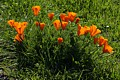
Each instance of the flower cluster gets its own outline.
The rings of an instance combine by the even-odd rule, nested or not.
[[[106,52],[112,53],[113,49],[109,44],[108,46],[108,39],[106,39],[102,36],[98,37],[100,38],[95,38],[95,37],[96,35],[101,33],[102,32],[98,29],[97,28],[95,25],[89,26],[91,27],[86,26],[82,27],[79,23],[78,26],[78,32],[77,30],[78,37],[80,35],[87,34],[89,32],[91,37],[93,37],[94,39],[94,44],[99,43],[99,47],[100,46],[104,45],[103,52],[104,53],[108,53]]]
[[[103,53],[110,52],[108,53],[112,53],[113,49],[109,44],[108,46],[108,39],[106,39],[102,36],[98,37],[100,38],[94,38],[94,44],[98,43],[100,45],[98,46],[103,46],[104,45],[103,49]]]
[[[67,26],[69,21],[72,22],[74,22],[75,19],[75,24],[77,24],[78,30],[77,29],[77,34],[78,36],[83,35],[87,35],[85,34],[90,33],[90,36],[94,38],[94,43],[96,43],[94,44],[99,43],[99,47],[100,46],[104,45],[103,49],[103,53],[112,53],[113,49],[109,44],[108,46],[108,40],[103,38],[101,35],[100,38],[95,38],[96,35],[101,33],[101,30],[97,29],[98,28],[94,25],[90,26],[91,27],[86,26],[82,27],[78,22],[80,21],[80,18],[76,18],[76,16],[77,14],[73,12],[68,12],[68,15],[64,14],[66,13],[61,13],[60,16],[60,20],[55,20],[53,23],[57,31],[58,29],[59,31],[60,25],[64,31],[66,27]],[[60,44],[60,41],[59,42]]]
[[[17,33],[14,39],[15,43],[16,41],[21,42],[22,42],[24,38],[24,31],[28,23],[26,22],[16,22],[13,20],[9,20],[8,23],[11,27],[15,29]]]
[[[60,18],[54,21],[53,20],[53,25],[57,31],[58,30],[61,28],[63,29],[61,30],[65,30],[68,24],[74,22],[77,26],[77,32],[76,32],[78,36],[85,35],[89,33],[92,39],[93,37],[94,41],[94,44],[98,43],[100,45],[98,46],[102,46],[104,45],[103,49],[103,53],[112,53],[113,49],[109,44],[108,46],[108,40],[106,39],[102,36],[101,36],[98,38],[96,38],[96,34],[97,35],[101,33],[101,30],[97,29],[98,28],[94,25],[89,26],[91,27],[86,26],[82,27],[79,22],[81,20],[79,19],[81,18],[77,17],[77,13],[73,12],[68,12],[67,14],[63,13],[60,13],[59,17]],[[18,42],[22,42],[24,38],[24,29],[26,28],[27,22],[16,22],[13,20],[9,20],[8,23],[11,27],[15,28],[16,32],[17,30],[17,35],[15,36],[15,40],[20,41]],[[40,10],[40,6],[33,6],[32,8],[34,15],[34,16],[38,16]],[[41,31],[42,30],[43,30],[46,24],[43,22],[42,23],[38,21],[35,22],[35,23],[38,28],[39,25]],[[48,13],[48,18],[52,21],[54,17],[55,14],[52,12],[50,13]],[[60,44],[64,41],[62,37],[58,37],[57,39],[59,44]]]

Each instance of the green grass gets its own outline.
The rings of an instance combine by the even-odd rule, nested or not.
[[[28,79],[31,80],[67,80],[118,80],[120,79],[119,74],[120,76],[120,66],[119,62],[120,54],[119,48],[120,44],[120,12],[119,7],[120,9],[120,4],[119,0],[104,0],[106,1],[98,0],[100,1],[92,0],[61,0],[63,1],[57,0],[50,0],[46,1],[42,0],[33,0],[35,1],[29,0],[20,0],[22,1],[14,0],[8,0],[10,1],[5,0],[1,0],[0,3],[0,79],[3,79],[2,75],[6,78],[10,79],[11,80],[15,79],[24,80]],[[60,31],[56,31],[53,26],[54,25],[51,25],[54,20],[59,19],[59,14],[62,13],[66,13],[69,11],[75,12],[77,13],[77,17],[80,17],[80,23],[83,27],[85,25],[90,26],[93,24],[97,26],[97,28],[101,30],[103,32],[99,35],[101,35],[108,39],[108,43],[113,47],[114,51],[112,55],[106,54],[102,54],[102,48],[97,47],[93,44],[93,40],[90,38],[89,34],[85,36],[82,36],[78,37],[74,34],[76,29],[74,30],[76,26],[74,23],[65,31],[62,33],[60,29]],[[19,22],[27,21],[28,23],[27,27],[25,30],[25,40],[23,41],[23,45],[16,44],[13,42],[15,34],[16,34],[15,30],[10,27],[7,23],[7,21],[11,19],[15,19],[14,20]],[[45,27],[44,31],[41,32],[34,24],[34,23],[37,19],[38,20],[47,24]],[[42,8],[38,17],[34,17],[31,7],[36,5],[38,5]],[[53,21],[50,21],[46,15],[50,12],[54,12],[55,14]],[[64,38],[64,43],[60,45],[57,45],[57,37],[58,37],[61,36]],[[90,42],[89,44],[84,42],[86,41]],[[110,27],[105,27],[108,26]],[[75,37],[70,37],[73,36]],[[65,54],[60,54],[63,53]]]

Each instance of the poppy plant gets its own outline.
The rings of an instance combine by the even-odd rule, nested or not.
[[[63,42],[63,38],[59,37],[58,39],[58,43],[61,44]]]
[[[40,23],[40,29],[43,30],[45,25],[45,23]]]
[[[35,16],[37,16],[41,8],[39,7],[41,6],[33,6],[32,9]]]
[[[69,21],[73,22],[77,14],[73,12],[68,12]]]
[[[52,20],[54,16],[54,13],[48,13],[48,16],[50,20]]]
[[[60,20],[55,20],[53,23],[53,24],[57,31],[58,29],[59,31],[60,26],[61,28],[61,24]]]
[[[11,27],[14,27],[14,22],[16,21],[12,20],[9,20],[8,23]]]
[[[95,25],[91,25],[93,26],[90,26],[90,33],[91,37],[97,36],[96,35],[101,33],[102,32],[98,29],[97,28]]]
[[[112,53],[113,52],[113,48],[109,45],[108,45],[107,41],[104,45],[103,49],[103,53]]]
[[[65,29],[68,24],[68,22],[62,21],[61,24],[63,30],[65,30]]]

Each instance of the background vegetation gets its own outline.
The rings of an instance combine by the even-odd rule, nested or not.
[[[120,79],[119,74],[120,76],[120,66],[119,62],[120,54],[119,55],[120,50],[119,48],[120,44],[119,39],[120,41],[120,12],[119,7],[120,9],[120,4],[119,0],[98,0],[100,1],[92,0],[61,0],[63,1],[57,0],[46,0],[48,1],[42,0],[0,0],[0,56],[0,79],[18,79],[22,80],[24,79],[41,80],[45,79],[50,80],[56,79],[54,80],[78,80],[114,80],[118,80]],[[94,45],[92,40],[89,35],[78,37],[74,34],[75,32],[73,27],[77,27],[76,26],[75,24],[71,24],[70,28],[69,28],[63,33],[60,31],[57,32],[54,28],[51,21],[48,19],[47,14],[50,12],[54,12],[55,14],[54,20],[59,18],[59,14],[62,13],[66,13],[69,11],[76,12],[78,17],[81,18],[80,23],[83,27],[85,25],[89,26],[93,24],[94,24],[102,31],[101,35],[108,39],[109,44],[114,48],[114,52],[112,55],[106,54],[101,54],[102,48],[99,48]],[[25,31],[25,40],[23,41],[23,45],[18,45],[13,42],[15,34],[16,34],[15,30],[10,27],[7,23],[7,21],[11,19],[13,19],[16,21],[27,21],[28,25]],[[49,25],[45,27],[44,31],[40,31],[35,25],[34,22],[37,20],[44,22],[48,24]],[[31,7],[36,5],[39,5],[41,8],[40,14],[38,17],[34,17]],[[66,40],[63,44],[59,45],[57,43],[57,39],[60,35],[61,36]],[[91,42],[89,44],[85,43],[85,41]],[[64,34],[68,34],[69,35],[64,35]],[[73,36],[75,37],[70,37]]]

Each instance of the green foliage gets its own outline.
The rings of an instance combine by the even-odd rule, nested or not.
[[[19,1],[15,0],[8,0],[10,1],[5,0],[1,0],[0,3],[0,26],[0,62],[0,70],[3,69],[5,76],[6,74],[9,79],[15,79],[13,78],[20,79],[45,80],[43,79],[52,80],[54,79],[59,80],[65,80],[69,79],[74,80],[91,80],[89,79],[96,80],[104,80],[102,79],[112,80],[110,79],[118,80],[120,79],[119,74],[120,76],[119,59],[120,58],[119,51],[119,44],[120,46],[119,40],[120,40],[119,36],[120,36],[119,32],[120,22],[119,23],[120,17],[120,11],[118,10],[120,6],[119,4],[120,4],[119,0],[108,0],[104,1],[100,0],[99,1],[93,0],[61,0],[63,1],[57,0],[50,0],[46,1],[42,0],[34,0],[34,2],[31,0],[23,0]],[[90,36],[89,34],[81,36],[78,37],[76,33],[77,31],[77,25],[73,23],[69,23],[66,30],[59,29],[57,32],[52,23],[54,20],[59,19],[59,14],[62,13],[67,13],[68,11],[72,11],[77,13],[77,16],[81,19],[80,23],[83,27],[85,25],[89,26],[93,24],[95,24],[102,32],[101,36],[102,35],[107,38],[110,44],[114,49],[114,54],[112,55],[102,54],[102,48],[98,47],[98,46],[93,44],[93,40]],[[13,39],[16,33],[14,29],[10,28],[6,21],[13,19],[16,21],[27,21],[28,25],[25,31],[25,40],[21,43],[15,43],[14,45]],[[40,5],[41,9],[39,16],[37,17],[34,16],[31,8],[35,5]],[[47,24],[46,25],[43,31],[40,30],[38,26],[37,28],[34,23],[36,21],[44,22]],[[55,13],[54,19],[51,22],[48,18],[46,13],[53,12]],[[64,42],[58,45],[57,38],[60,37],[64,38]],[[108,26],[110,27],[105,27]]]

